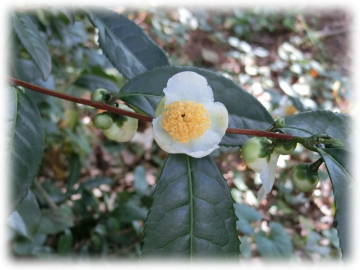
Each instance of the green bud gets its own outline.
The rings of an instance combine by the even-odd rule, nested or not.
[[[109,101],[110,93],[108,90],[102,88],[98,88],[92,93],[91,98],[92,101],[101,102],[106,102],[108,99]]]
[[[271,152],[268,147],[269,146],[269,142],[263,138],[259,137],[255,137],[246,141],[241,150],[243,162],[252,169],[256,171],[257,171],[263,168],[265,163],[263,162],[268,162],[270,159]]]
[[[102,114],[97,114],[94,118],[93,122],[96,127],[104,130],[108,129],[112,126],[113,122],[113,120],[111,116],[107,113],[100,113]]]
[[[285,125],[285,120],[284,118],[280,118],[278,119],[274,122],[274,126],[278,128],[283,128]]]
[[[316,186],[319,180],[319,176],[317,171],[315,172],[311,171],[309,166],[311,165],[309,164],[302,163],[297,165],[292,169],[291,174],[291,179],[295,187],[299,189],[300,191],[307,192],[313,190]]]

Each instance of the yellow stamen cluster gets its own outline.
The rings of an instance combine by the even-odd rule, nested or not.
[[[174,140],[177,140],[181,143],[187,143],[190,139],[199,138],[206,130],[210,128],[210,122],[209,117],[210,115],[203,105],[197,103],[193,101],[183,101],[182,102],[178,101],[172,103],[167,106],[165,105],[164,107],[162,123],[162,127],[171,135]]]

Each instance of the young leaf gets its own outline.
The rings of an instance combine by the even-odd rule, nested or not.
[[[49,5],[63,13],[69,20],[71,24],[74,24],[75,20],[74,13],[74,4],[72,0],[60,0],[56,1],[52,0],[46,0],[45,3]]]
[[[261,230],[255,235],[255,241],[259,252],[261,256],[270,259],[283,259],[290,258],[292,254],[292,245],[291,241],[281,225],[275,222],[271,222],[269,225],[270,229],[269,235],[267,237],[265,232]]]
[[[351,214],[352,198],[351,194],[355,187],[354,181],[351,175],[350,165],[353,155],[349,152],[343,149],[330,148],[326,149],[319,149],[321,155],[328,171],[332,184],[336,209],[335,217],[337,230],[343,257],[344,259],[350,257],[351,243]]]
[[[351,143],[354,136],[353,131],[353,125],[351,117],[349,115],[340,113],[334,113],[330,111],[326,110],[316,110],[312,111],[299,113],[285,119],[285,126],[283,129],[289,134],[297,136],[310,136],[314,134],[327,134],[332,136],[342,141],[346,149],[351,149],[352,145]]]
[[[162,49],[135,23],[126,17],[109,10],[96,8],[97,10],[87,11],[89,18],[93,24],[99,31],[99,44],[104,53],[113,65],[126,77],[131,79],[140,74],[155,67],[165,66],[169,65],[168,58]]]
[[[236,226],[236,219],[233,208],[233,200],[226,182],[213,160],[208,156],[201,158],[194,158],[181,154],[175,154],[168,157],[153,195],[153,202],[146,220],[142,250],[143,258],[155,259],[175,257],[190,260],[196,260],[204,258],[220,258],[228,260],[237,260],[239,255],[239,241]]]
[[[41,117],[37,108],[29,98],[24,93],[13,88],[7,90],[9,97],[8,101],[7,128],[7,133],[6,137],[7,143],[8,161],[10,166],[9,175],[11,194],[9,199],[8,211],[12,212],[21,202],[27,195],[29,189],[37,173],[42,159],[44,143],[44,134]]]
[[[52,67],[51,57],[49,52],[47,46],[46,42],[44,41],[36,27],[30,18],[26,14],[18,12],[15,12],[12,17],[12,21],[14,29],[21,42],[23,46],[29,54],[39,69],[42,73],[42,76],[45,81],[49,77]]]
[[[1,40],[0,38],[1,43],[1,47],[3,46],[10,34],[14,26],[13,20],[12,15],[13,17],[13,9],[14,7],[12,2],[11,1],[7,1],[3,6],[1,10]]]
[[[229,114],[229,128],[267,129],[274,121],[268,112],[257,99],[252,96],[235,83],[225,77],[213,72],[198,68],[190,67],[163,67],[151,70],[140,75],[130,81],[120,90],[119,95],[120,99],[133,105],[150,115],[154,117],[156,106],[164,95],[163,90],[167,85],[168,79],[177,73],[185,71],[190,71],[195,72],[206,78],[208,83],[213,91],[215,101],[219,101],[225,105]],[[227,146],[242,146],[249,137],[248,135],[225,134],[220,144]]]

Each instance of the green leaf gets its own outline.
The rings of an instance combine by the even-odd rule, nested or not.
[[[346,114],[338,113],[334,113],[330,111],[326,110],[316,110],[314,111],[304,112],[296,114],[295,115],[285,119],[285,126],[283,129],[289,134],[297,136],[309,136],[315,134],[327,134],[339,139],[344,143],[344,147],[350,149],[353,147],[352,142],[352,138],[354,137],[353,128],[353,122],[350,116]]]
[[[344,258],[349,257],[350,253],[351,229],[351,207],[353,204],[351,195],[354,189],[356,188],[354,180],[351,175],[350,165],[354,155],[350,152],[342,149],[334,148],[329,148],[325,149],[319,149],[320,154],[324,160],[324,162],[328,171],[332,185],[336,209],[335,217],[337,230],[338,230],[338,236],[340,240],[340,247]]]
[[[43,210],[40,225],[38,231],[39,233],[50,234],[55,234],[73,226],[74,226],[74,217],[71,209],[68,205],[64,204],[59,207],[60,208],[55,209]]]
[[[138,206],[133,203],[129,202],[126,203],[116,208],[112,211],[111,215],[115,217],[120,221],[123,222],[131,222],[134,220],[145,220],[146,218],[147,213],[147,209]]]
[[[14,26],[13,19],[13,9],[14,7],[12,2],[11,1],[7,1],[3,6],[1,10],[1,34],[0,32],[1,38],[0,37],[1,43],[1,47],[2,47],[8,38]]]
[[[29,54],[39,69],[42,73],[43,80],[45,80],[49,77],[52,67],[51,57],[47,47],[46,42],[42,38],[37,28],[32,21],[25,13],[15,12],[12,17],[12,21],[14,29],[21,42],[23,46]]]
[[[81,163],[79,155],[74,153],[75,154],[72,154],[69,160],[69,164],[70,170],[69,175],[67,179],[67,192],[68,194],[72,192],[74,184],[80,179],[81,171]]]
[[[308,235],[305,249],[308,250],[324,255],[329,253],[330,252],[330,248],[326,246],[320,245],[319,242],[322,238],[319,234],[313,231],[311,231]]]
[[[221,258],[229,260],[237,260],[239,255],[239,241],[236,226],[236,219],[233,208],[233,202],[228,185],[212,159],[208,156],[201,158],[194,158],[181,154],[175,154],[169,156],[165,164],[153,195],[153,202],[146,220],[142,250],[143,258],[157,259],[169,257],[176,257],[191,260],[203,258]]]
[[[12,68],[12,72],[14,77],[32,84],[52,90],[56,89],[55,88],[55,79],[54,75],[50,75],[46,81],[43,80],[41,72],[38,69],[33,61],[18,58],[13,60],[10,64]],[[45,100],[54,99],[56,98],[40,93],[36,92],[32,90],[25,88],[27,95],[36,105]]]
[[[39,205],[34,194],[29,190],[28,194],[26,197],[20,204],[16,210],[20,215],[22,219],[26,225],[27,232],[31,239],[33,238],[37,231],[39,226],[41,217],[41,213]]]
[[[58,246],[57,250],[58,250],[59,255],[61,256],[65,255],[70,252],[73,244],[73,236],[72,232],[68,229],[66,229],[64,233],[64,234],[59,237]]]
[[[60,0],[56,1],[52,0],[46,0],[45,3],[49,5],[63,13],[69,20],[71,24],[74,24],[75,20],[74,13],[74,4],[72,0]]]
[[[77,85],[83,87],[92,91],[93,91],[99,88],[103,88],[111,92],[116,93],[119,91],[119,87],[112,81],[103,77],[91,74],[84,74],[74,83]]]
[[[241,237],[241,242],[240,247],[241,255],[246,259],[252,258],[251,257],[252,252],[251,249],[251,238],[249,236],[245,235]]]
[[[292,257],[292,245],[291,241],[282,226],[278,223],[274,222],[270,222],[269,226],[270,228],[270,232],[268,237],[265,232],[261,230],[255,235],[255,241],[257,245],[257,249],[262,257],[270,259],[284,259]]]
[[[148,188],[148,184],[146,180],[146,172],[144,168],[140,165],[136,167],[134,171],[134,185],[137,193],[141,196],[146,195]]]
[[[151,70],[140,75],[130,81],[120,90],[119,95],[120,99],[131,104],[140,109],[149,115],[154,116],[156,107],[164,95],[163,90],[167,85],[168,80],[177,73],[185,71],[190,71],[195,72],[205,77],[213,91],[215,101],[219,101],[225,105],[229,114],[229,128],[263,129],[267,129],[274,121],[268,112],[257,99],[244,90],[237,84],[223,76],[213,72],[198,68],[190,67],[163,67]],[[249,137],[248,135],[225,134],[220,144],[227,146],[242,146]]]
[[[254,230],[250,223],[261,220],[262,217],[261,217],[260,213],[250,206],[249,206],[245,204],[241,204],[235,203],[234,205],[235,211],[236,217],[237,215],[238,220],[236,224],[238,228],[242,233],[249,234],[253,234]]]
[[[27,195],[28,191],[36,176],[42,159],[44,144],[44,134],[41,117],[37,108],[29,98],[24,93],[13,88],[7,88],[8,96],[7,133],[6,138],[7,142],[8,160],[10,167],[9,175],[11,195],[9,204],[7,207],[10,212],[14,211],[15,209]]]
[[[155,67],[165,66],[169,65],[168,58],[162,49],[137,25],[126,17],[109,10],[97,8],[91,11],[87,11],[90,20],[99,31],[99,44],[104,53],[113,65],[127,78],[131,79],[140,74]]]

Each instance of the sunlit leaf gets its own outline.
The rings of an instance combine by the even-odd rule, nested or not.
[[[153,202],[148,215],[144,232],[142,251],[143,258],[148,258],[157,260],[162,258],[175,257],[190,260],[197,260],[203,258],[218,258],[230,260],[237,260],[239,253],[239,242],[235,225],[236,221],[233,208],[233,200],[226,182],[213,160],[208,156],[201,158],[194,158],[181,154],[169,155],[153,195]]]
[[[99,31],[99,44],[104,53],[113,65],[126,77],[131,79],[140,74],[155,67],[165,66],[169,65],[168,59],[165,53],[140,27],[126,17],[110,10],[102,9],[98,8],[87,12],[92,23]]]

